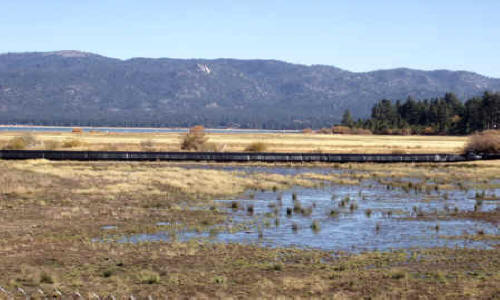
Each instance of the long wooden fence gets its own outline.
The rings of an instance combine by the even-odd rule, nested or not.
[[[456,162],[487,159],[500,159],[500,155],[468,155],[446,154],[339,154],[317,153],[273,153],[269,152],[263,153],[235,152],[145,152],[123,151],[59,151],[37,150],[0,150],[0,159],[10,160],[31,159],[66,160],[89,161],[109,160],[118,161],[202,161],[225,162],[336,162],[340,163],[351,162],[376,162],[383,163],[406,162]]]

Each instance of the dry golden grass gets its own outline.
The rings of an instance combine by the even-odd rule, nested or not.
[[[273,152],[314,152],[337,153],[392,153],[396,152],[409,153],[462,153],[467,137],[447,136],[400,136],[309,134],[300,133],[244,134],[210,133],[205,135],[214,148],[224,151],[243,151],[254,143],[259,142],[267,146],[266,151]],[[42,143],[31,149],[43,149],[45,144],[53,146],[61,145],[70,140],[78,140],[82,144],[74,143],[75,147],[68,149],[79,150],[115,150],[142,151],[145,142],[152,146],[147,150],[160,151],[180,151],[182,142],[186,134],[176,133],[113,133],[95,132],[91,133],[49,132],[39,132],[31,134]],[[11,139],[26,134],[19,132],[0,132],[0,147],[7,144]]]
[[[194,169],[178,167],[174,164],[162,163],[103,163],[99,164],[75,162],[53,162],[45,160],[29,160],[25,161],[10,161],[0,162],[1,167],[29,171],[37,174],[55,176],[62,178],[77,178],[81,181],[97,177],[100,183],[98,186],[90,185],[83,188],[74,188],[73,193],[86,194],[115,195],[121,193],[136,193],[146,196],[162,195],[162,187],[173,188],[187,194],[194,195],[205,195],[226,197],[240,194],[248,189],[282,189],[297,185],[311,187],[317,185],[312,179],[302,176],[290,176],[262,173],[249,174],[239,171],[228,171],[204,169]]]

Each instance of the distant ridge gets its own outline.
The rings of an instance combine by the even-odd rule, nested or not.
[[[302,65],[273,60],[135,58],[124,60],[110,58],[91,53],[71,50],[48,52],[10,53],[0,54],[0,124],[12,123],[58,125],[146,126],[186,126],[201,124],[211,127],[237,127],[279,129],[329,126],[339,121],[344,110],[349,108],[355,117],[367,116],[373,104],[383,98],[394,99],[404,99],[409,95],[419,99],[441,96],[446,92],[452,92],[462,99],[482,94],[485,90],[500,91],[500,79],[491,78],[471,72],[442,70],[426,71],[403,68],[356,73],[325,65]]]

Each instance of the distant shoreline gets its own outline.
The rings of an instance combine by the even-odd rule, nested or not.
[[[167,129],[165,130],[172,129],[174,130],[179,129],[186,129],[190,127],[126,127],[104,126],[65,126],[43,125],[16,125],[0,124],[0,128],[6,127],[27,128],[70,128],[68,129],[75,128],[90,129],[97,128],[95,129],[103,128],[124,129],[152,129],[150,130],[159,129]],[[231,130],[238,130],[236,129],[228,129]],[[221,129],[219,130],[223,130],[225,129]]]
[[[58,128],[71,130],[73,128],[80,128],[84,130],[105,130],[107,129],[128,131],[126,130],[135,131],[147,130],[150,131],[180,131],[184,132],[189,130],[189,127],[125,127],[103,126],[62,126],[30,125],[14,125],[0,124],[0,130],[3,128],[17,128],[21,129],[26,128],[26,129],[35,128],[57,129]],[[262,129],[238,128],[204,128],[208,132],[214,131],[231,132],[251,132],[288,133],[298,133],[302,130],[286,129],[282,130]]]

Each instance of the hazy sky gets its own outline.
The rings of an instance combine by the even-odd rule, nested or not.
[[[0,0],[0,53],[11,52],[64,50],[71,49],[93,52],[117,58],[145,57],[200,58],[245,58],[278,59],[296,63],[334,65],[351,71],[364,71],[400,67],[436,69],[468,70],[500,78],[500,0],[400,0],[396,1],[372,0],[317,1],[311,0],[244,0],[164,1],[48,0]]]

